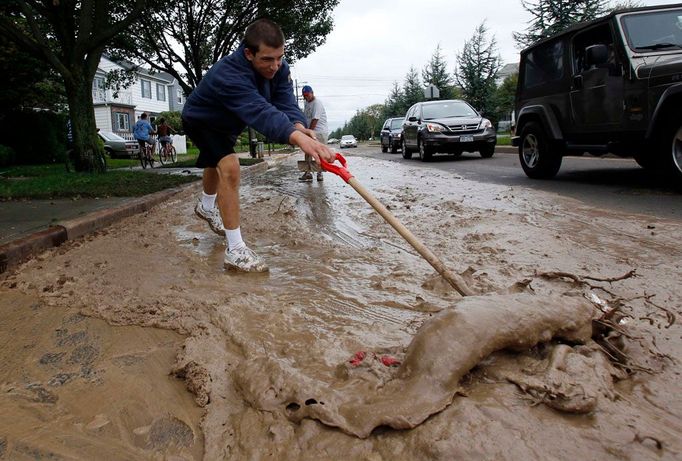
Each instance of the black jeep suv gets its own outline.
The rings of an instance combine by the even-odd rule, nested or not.
[[[682,3],[667,6],[634,8],[615,11],[600,19],[576,25],[552,37],[545,39],[522,51],[515,109],[517,135],[511,140],[519,149],[519,158],[526,175],[532,178],[551,178],[558,172],[564,155],[600,154],[612,153],[622,157],[633,157],[644,168],[661,168],[671,172],[682,181]]]
[[[405,117],[390,118],[385,121],[380,134],[381,149],[384,154],[390,149],[392,153],[396,153],[398,149],[400,149],[402,145],[402,129],[404,118]]]
[[[493,156],[497,138],[495,130],[490,121],[484,118],[466,102],[461,100],[440,100],[416,103],[406,112],[402,135],[402,156],[407,159],[411,158],[412,152],[417,151],[421,160],[426,161],[430,160],[433,154],[440,152],[461,155],[463,151],[471,152],[478,151],[483,158],[489,158]]]

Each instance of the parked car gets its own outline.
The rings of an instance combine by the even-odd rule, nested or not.
[[[103,131],[98,131],[98,134],[104,143],[105,152],[112,158],[122,157],[125,158],[136,157],[139,149],[137,141],[129,141],[114,133]]]
[[[466,102],[461,100],[442,100],[415,103],[406,113],[402,134],[402,156],[407,159],[411,158],[413,152],[418,152],[421,161],[429,161],[434,154],[439,152],[460,155],[465,151],[470,152],[478,151],[483,158],[489,158],[493,156],[497,139],[496,132],[490,121],[482,116],[470,105]]]
[[[340,144],[340,148],[342,148],[349,147],[347,148],[353,147],[357,148],[357,142],[356,138],[352,135],[344,135],[341,137]]]
[[[336,138],[331,138],[327,140],[327,144],[334,144],[339,142],[340,141]]]
[[[515,107],[517,125],[513,145],[518,146],[520,162],[526,175],[532,178],[551,178],[559,171],[564,156],[588,153],[598,156],[609,153],[624,157],[633,157],[643,168],[663,168],[682,181],[682,38],[682,6],[678,4],[617,10],[599,19],[574,26],[561,33],[543,40],[522,51]]]
[[[385,121],[380,134],[381,151],[385,153],[390,149],[392,153],[396,153],[398,149],[402,147],[402,126],[404,121],[404,117],[400,117],[396,118],[390,118]]]

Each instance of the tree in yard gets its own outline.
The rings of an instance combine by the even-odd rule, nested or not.
[[[290,63],[307,55],[324,42],[333,27],[331,12],[340,0],[178,0],[173,2],[149,3],[147,11],[140,18],[139,27],[132,28],[130,34],[119,36],[115,44],[115,56],[122,57],[139,64],[145,64],[158,71],[164,71],[175,77],[185,93],[189,94],[199,83],[208,69],[222,57],[235,50],[242,40],[246,27],[257,18],[266,17],[275,21],[281,26],[287,40],[286,45],[287,58]]]
[[[564,30],[573,24],[597,18],[605,13],[607,9],[607,0],[521,0],[522,7],[531,14],[532,18],[525,33],[514,32],[513,36],[518,48],[524,48],[544,38],[551,36]]]
[[[405,113],[407,109],[404,102],[404,95],[398,83],[394,81],[393,87],[389,95],[384,104],[383,117],[384,118],[394,117]]]
[[[462,50],[457,56],[457,68],[455,74],[455,81],[462,90],[463,98],[478,110],[490,113],[493,108],[493,98],[496,88],[496,79],[501,66],[501,59],[498,52],[495,38],[488,39],[486,26],[484,21],[476,29],[472,37],[466,41]]]
[[[423,101],[425,99],[424,92],[424,88],[420,80],[417,70],[412,65],[406,75],[403,86],[403,93],[404,97],[405,111],[415,103]]]
[[[92,96],[92,83],[101,55],[109,41],[138,19],[145,5],[145,0],[133,0],[110,2],[95,0],[5,0],[0,7],[0,35],[9,39],[26,51],[50,65],[62,78],[69,106],[69,113],[72,125],[76,169],[80,171],[95,171],[102,170],[101,164],[95,160],[104,152],[97,138]]]
[[[501,85],[496,90],[493,102],[495,116],[498,120],[506,118],[514,110],[515,98],[518,80],[518,73],[513,73],[505,78]]]
[[[425,86],[432,84],[436,86],[439,90],[439,99],[451,99],[456,96],[456,92],[453,83],[452,77],[447,70],[447,63],[442,55],[440,45],[438,45],[429,62],[422,71],[422,79]]]
[[[18,48],[15,42],[8,40],[5,36],[0,36],[0,68],[5,68],[5,72],[0,73],[0,87],[4,89],[0,94],[0,111],[3,115],[10,111],[25,108],[37,108],[55,111],[63,110],[66,106],[64,86],[59,75],[45,62]]]

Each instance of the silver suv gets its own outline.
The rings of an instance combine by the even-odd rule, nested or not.
[[[491,122],[483,117],[472,107],[463,100],[441,100],[437,101],[420,102],[412,106],[406,113],[402,135],[402,156],[407,159],[412,158],[412,153],[416,151],[422,161],[429,161],[434,154],[439,152],[453,154],[459,157],[464,151],[471,152],[478,151],[483,158],[489,158],[493,156],[497,139],[496,132]]]

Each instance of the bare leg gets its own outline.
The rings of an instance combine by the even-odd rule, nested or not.
[[[203,187],[204,192],[209,195],[213,195],[217,193],[219,177],[216,168],[204,168],[203,173],[202,181]]]
[[[216,174],[218,180],[215,189],[220,191],[217,197],[217,203],[223,222],[225,228],[229,230],[235,229],[240,226],[240,202],[239,197],[240,171],[239,160],[236,155],[227,155],[220,160],[216,169],[212,169]],[[204,189],[206,193],[216,193],[206,189],[206,181],[208,177],[210,187],[212,183],[211,173],[206,174],[208,169],[204,169]]]

